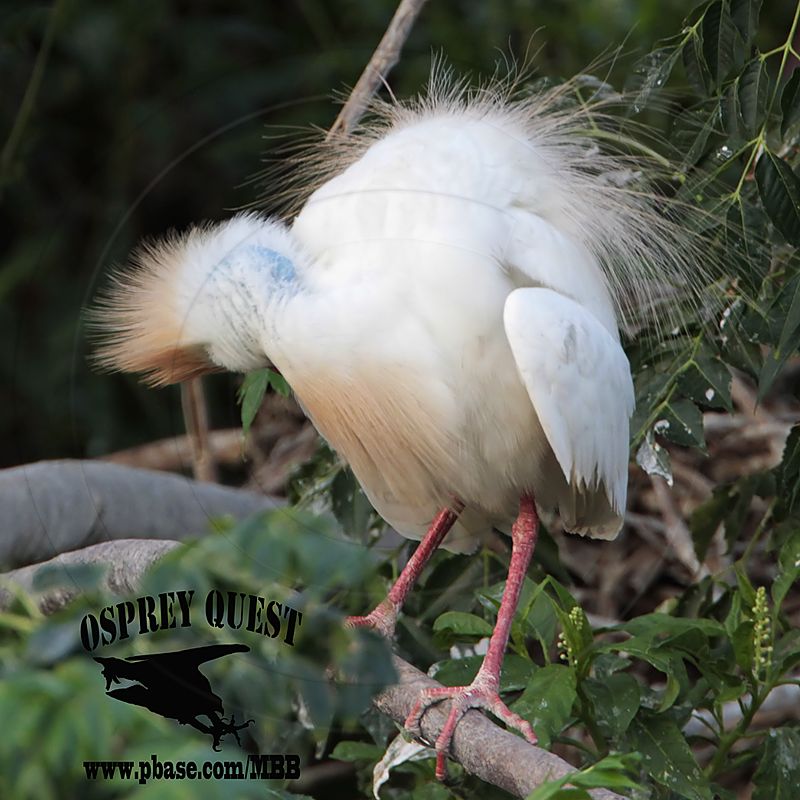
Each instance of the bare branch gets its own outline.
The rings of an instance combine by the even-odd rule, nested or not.
[[[80,584],[76,578],[77,573],[70,568],[87,564],[99,564],[107,567],[100,586],[116,595],[132,595],[136,593],[143,575],[153,563],[178,546],[179,542],[153,539],[129,539],[101,543],[78,550],[61,554],[43,563],[25,567],[0,575],[0,609],[6,608],[13,599],[14,594],[11,583],[30,594],[35,594],[34,586],[37,574],[48,571],[48,583],[51,587],[36,599],[40,609],[44,614],[51,614],[67,605],[86,588]]]
[[[418,15],[427,0],[401,0],[393,17],[385,33],[345,104],[328,133],[329,139],[338,134],[350,132],[363,114],[376,90],[399,59],[401,51]]]
[[[689,571],[693,577],[702,577],[709,572],[698,560],[695,553],[691,534],[677,506],[667,483],[664,479],[658,476],[651,475],[650,479],[658,503],[661,509],[665,536],[672,550],[680,561]]]
[[[193,470],[194,477],[198,480],[210,482],[215,482],[217,478],[213,453],[209,445],[209,428],[207,408],[202,378],[197,377],[181,384],[181,394],[182,408],[186,429],[191,443]]]
[[[452,745],[452,755],[470,773],[519,797],[525,797],[545,781],[560,778],[576,769],[556,755],[531,745],[520,737],[501,729],[480,712],[471,709],[456,727]],[[394,665],[400,683],[385,690],[375,698],[374,703],[377,709],[402,725],[423,689],[441,685],[403,660],[394,656]],[[422,731],[426,741],[435,741],[446,720],[450,701],[446,701],[430,708],[422,718]],[[607,790],[597,789],[589,793],[596,800],[624,800],[620,796]]]
[[[254,493],[191,480],[181,476],[132,468],[96,461],[64,461],[41,462],[0,471],[0,565],[12,568],[49,559],[59,554],[103,541],[132,538],[141,539],[150,538],[180,540],[204,534],[209,530],[213,519],[229,515],[240,520],[258,511],[280,506],[282,501]]]
[[[162,439],[102,456],[100,460],[128,466],[166,471],[179,471],[191,464],[193,443],[188,435]],[[207,444],[214,461],[219,464],[234,465],[242,462],[242,428],[214,430],[209,433]]]

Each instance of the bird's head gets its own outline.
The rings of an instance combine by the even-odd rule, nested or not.
[[[161,241],[143,244],[132,256],[130,266],[117,271],[94,308],[89,310],[88,321],[99,341],[95,362],[104,369],[140,373],[145,381],[156,386],[179,382],[205,373],[224,370],[246,372],[270,364],[262,345],[270,304],[277,295],[295,292],[303,256],[285,225],[248,212],[221,223],[196,227],[182,234],[171,234]]]

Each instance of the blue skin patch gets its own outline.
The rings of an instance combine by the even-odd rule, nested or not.
[[[277,284],[288,284],[297,282],[297,275],[293,263],[287,258],[278,252],[263,246],[251,244],[241,245],[241,250],[261,266],[269,267],[272,280]]]

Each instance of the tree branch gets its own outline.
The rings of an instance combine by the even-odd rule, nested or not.
[[[192,464],[194,444],[188,434],[157,440],[101,456],[98,460],[134,467],[164,471],[180,471]],[[226,465],[242,464],[242,428],[230,428],[211,431],[208,437],[208,448],[215,463]]]
[[[426,0],[401,0],[393,17],[378,46],[328,133],[328,140],[339,133],[349,133],[363,114],[377,89],[399,59],[402,48]]]
[[[195,481],[179,476],[94,461],[64,461],[41,462],[0,471],[0,565],[11,568],[46,560],[60,554],[103,541],[132,538],[181,540],[207,533],[213,519],[225,516],[244,518],[256,512],[281,505],[281,501],[255,493]]]
[[[481,713],[472,709],[462,719],[456,728],[452,743],[452,755],[469,773],[518,797],[525,797],[545,781],[559,778],[576,770],[570,764],[556,755],[528,743],[520,737],[502,729]],[[399,683],[385,690],[374,699],[375,707],[402,725],[424,689],[441,685],[399,657],[393,659]],[[435,742],[447,718],[449,700],[430,708],[423,716],[421,726],[425,740]],[[589,793],[596,800],[625,800],[618,795],[605,789],[596,789]]]
[[[115,595],[136,595],[143,575],[151,565],[180,544],[175,541],[152,539],[126,539],[92,545],[79,550],[61,554],[43,563],[24,567],[0,575],[0,610],[7,608],[13,600],[15,592],[9,584],[13,584],[27,593],[36,594],[35,584],[37,575],[48,571],[48,589],[36,600],[40,609],[44,614],[51,614],[66,606],[83,591],[90,587],[81,586],[76,571],[71,568],[88,564],[98,564],[106,567],[100,586]]]
[[[217,474],[213,451],[209,443],[209,427],[207,407],[202,377],[195,377],[181,384],[181,398],[182,410],[186,429],[191,445],[193,472],[195,479],[210,482],[216,482]]]

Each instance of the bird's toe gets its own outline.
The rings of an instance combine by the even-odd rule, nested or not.
[[[405,721],[405,730],[415,739],[424,740],[421,728],[421,720],[427,710],[433,705],[446,699],[451,701],[447,719],[435,742],[436,758],[436,775],[439,780],[445,780],[447,776],[446,761],[457,725],[466,712],[473,708],[487,711],[518,732],[531,744],[537,744],[537,738],[529,722],[509,709],[497,692],[474,684],[469,686],[453,687],[435,687],[424,690]]]

